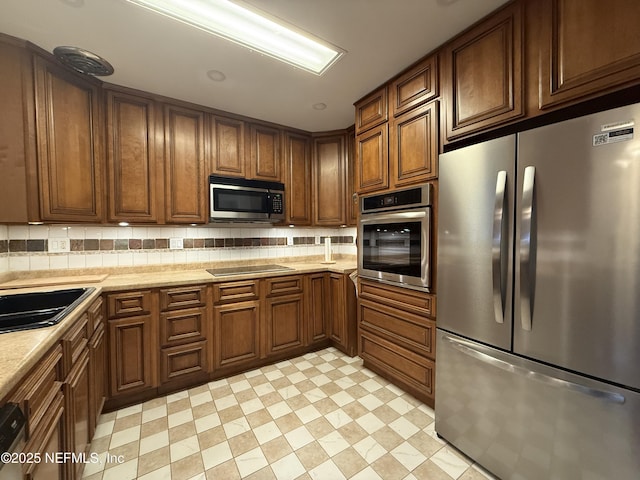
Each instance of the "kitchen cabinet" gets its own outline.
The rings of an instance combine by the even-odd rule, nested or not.
[[[392,117],[400,115],[420,105],[437,98],[439,94],[439,85],[438,54],[436,53],[422,60],[417,64],[401,74],[390,83],[389,88],[389,103]]]
[[[328,323],[329,317],[329,307],[328,302],[329,296],[328,273],[322,272],[307,275],[305,279],[305,291],[306,297],[305,304],[307,311],[307,326],[308,344],[313,345],[329,340],[329,327]]]
[[[389,165],[388,142],[388,124],[386,122],[356,136],[356,159],[357,164],[356,173],[357,193],[364,193],[381,190],[386,190],[389,186]]]
[[[356,114],[355,127],[356,136],[371,128],[387,122],[388,118],[388,91],[386,85],[369,94],[365,97],[355,103]]]
[[[539,107],[543,110],[598,96],[627,86],[639,84],[640,76],[640,36],[637,31],[640,14],[640,3],[634,0],[612,0],[604,4],[596,0],[545,0],[534,3],[529,1],[530,9],[526,14],[542,18],[540,38]]]
[[[435,389],[435,297],[429,294],[361,279],[358,303],[358,353],[363,358],[365,366],[398,385],[429,405],[434,407]]]
[[[250,173],[250,178],[278,182],[282,182],[281,149],[281,133],[280,129],[260,124],[248,124],[249,129]]]
[[[104,315],[104,303],[102,298],[97,298],[87,310],[89,338],[88,344],[89,350],[89,381],[90,385],[89,394],[89,438],[93,438],[99,417],[102,411],[106,398],[108,370],[107,363],[107,350]]]
[[[161,148],[156,148],[156,134],[163,129],[157,127],[156,103],[153,99],[127,93],[114,89],[106,89],[106,122],[108,197],[108,218],[110,222],[161,223],[161,216],[164,207],[162,182],[163,174]]]
[[[107,295],[108,326],[109,340],[110,397],[114,397],[142,393],[157,387],[157,347],[158,343],[157,336],[158,313],[156,308],[151,301],[151,291],[144,291],[120,292]]]
[[[313,191],[313,224],[317,226],[341,226],[346,224],[346,183],[347,171],[345,142],[347,136],[343,133],[313,137],[313,169],[312,173]]]
[[[160,385],[171,384],[171,388],[175,388],[179,382],[185,382],[191,384],[206,380],[209,374],[210,324],[208,317],[208,298],[206,285],[189,286],[164,289],[160,289],[159,294],[160,312]]]
[[[100,222],[103,218],[103,198],[102,175],[103,165],[100,96],[99,84],[72,73],[43,57],[34,55],[36,134],[40,211],[41,220],[53,222]]]
[[[265,279],[263,284],[265,289],[265,353],[266,357],[282,354],[288,354],[292,355],[306,345],[305,334],[304,277],[298,274],[298,276],[276,277]]]
[[[301,226],[312,225],[312,215],[311,174],[312,170],[311,159],[311,136],[285,131],[284,136],[285,193],[287,224]]]
[[[259,300],[255,300],[214,306],[214,345],[215,359],[214,368],[219,369],[227,367],[241,367],[259,359],[261,355],[260,346],[260,319],[261,309]]]
[[[208,174],[205,161],[204,112],[177,105],[165,104],[164,109],[165,155],[165,217],[166,223],[206,223],[208,219]]]
[[[245,153],[245,123],[241,120],[215,115],[208,115],[208,135],[210,143],[209,152],[209,173],[222,176],[246,177],[247,173]]]
[[[357,333],[356,312],[356,304],[355,289],[354,285],[347,275],[336,273],[330,273],[328,278],[329,284],[329,300],[328,302],[330,315],[329,334],[334,346],[345,353],[350,356],[355,356],[357,346],[356,337]]]
[[[438,120],[439,102],[435,101],[406,112],[390,120],[390,160],[392,183],[393,187],[401,187],[407,185],[425,182],[437,178],[438,152],[439,137]]]
[[[445,127],[446,141],[450,141],[475,132],[488,129],[522,117],[525,113],[523,101],[524,92],[523,75],[523,21],[522,6],[520,2],[512,2],[453,40],[444,47],[442,56],[443,60],[442,85],[445,98]]]
[[[359,207],[355,176],[356,168],[355,145],[355,129],[352,125],[347,131],[347,193],[346,202],[347,226],[357,226],[357,222],[359,211]]]

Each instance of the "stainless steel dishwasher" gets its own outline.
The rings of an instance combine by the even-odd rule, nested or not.
[[[21,453],[25,443],[25,426],[26,422],[23,413],[18,405],[14,403],[6,403],[0,410],[0,477],[4,480],[17,480],[23,478],[19,454]]]

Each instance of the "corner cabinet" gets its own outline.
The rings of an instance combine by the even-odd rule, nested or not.
[[[640,36],[638,32],[638,20],[640,16],[640,3],[636,0],[611,0],[605,3],[595,0],[544,0],[531,6],[530,15],[539,15],[548,21],[541,23],[541,54],[539,83],[540,87],[540,108],[545,109],[589,98],[632,85],[638,84],[640,77]]]
[[[341,226],[347,224],[346,203],[346,187],[347,169],[345,141],[347,136],[343,132],[342,134],[313,137],[313,169],[312,173],[313,191],[313,224],[319,226]]]
[[[206,223],[208,218],[207,209],[208,200],[207,196],[208,176],[205,159],[205,141],[204,112],[180,106],[164,104],[165,159],[165,217],[167,223]]]
[[[102,161],[102,147],[100,93],[100,85],[72,73],[36,54],[34,60],[36,129],[40,210],[40,220],[54,222],[100,222],[103,218]]]
[[[523,7],[519,1],[508,5],[450,42],[444,47],[443,58],[442,86],[445,99],[445,116],[446,140],[451,141],[472,133],[498,126],[524,116],[523,53]]]

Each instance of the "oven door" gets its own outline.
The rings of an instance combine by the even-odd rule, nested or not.
[[[429,291],[431,285],[430,278],[430,239],[431,209],[427,207],[416,210],[388,213],[362,215],[359,224],[358,274],[363,277],[412,288]]]
[[[212,221],[269,221],[270,215],[270,198],[268,190],[248,187],[230,185],[214,184],[210,184],[210,217]]]

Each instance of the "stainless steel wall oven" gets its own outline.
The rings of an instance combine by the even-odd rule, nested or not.
[[[358,254],[358,274],[362,277],[425,291],[431,291],[431,262],[432,188],[431,184],[425,184],[417,187],[361,197],[360,204],[360,216],[358,230],[359,243]]]

